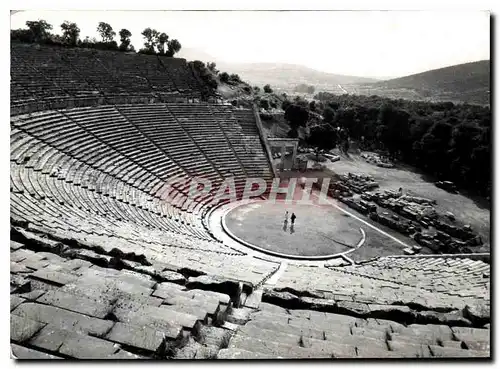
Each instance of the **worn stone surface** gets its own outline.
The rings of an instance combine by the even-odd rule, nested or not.
[[[489,342],[490,340],[491,331],[488,329],[475,328],[461,327],[452,327],[453,336],[458,340],[465,341],[485,341]]]
[[[57,356],[38,351],[34,349],[21,346],[15,344],[11,344],[11,351],[13,358],[23,360],[37,360],[44,359],[48,360],[61,359],[63,358]]]
[[[448,347],[443,347],[430,345],[429,347],[430,351],[434,357],[457,358],[464,358],[469,357],[482,358],[480,357],[486,358],[490,357],[489,351],[480,351],[460,349]]]
[[[60,291],[49,291],[36,300],[39,303],[41,303],[59,307],[64,309],[99,318],[103,318],[112,310],[112,306],[109,304],[105,304],[97,300]]]
[[[33,336],[41,329],[45,326],[45,323],[36,320],[23,317],[13,314],[11,314],[10,319],[10,335],[11,339],[15,342],[20,343],[24,342],[28,340]]]
[[[353,302],[345,301],[340,301],[337,303],[338,311],[344,314],[355,316],[365,316],[369,314],[370,313],[370,309],[368,304],[362,303]]]
[[[195,316],[172,310],[162,306],[158,307],[146,305],[136,310],[121,310],[115,309],[113,313],[120,322],[141,326],[146,326],[155,329],[163,331],[167,337],[176,338],[183,326],[184,327],[191,329],[195,324],[198,318]]]
[[[129,346],[136,347],[152,352],[156,352],[161,346],[164,340],[165,336],[164,332],[145,326],[141,326],[117,322],[106,336],[106,339]]]
[[[94,337],[78,334],[72,334],[64,340],[59,350],[60,353],[78,359],[95,359],[106,358],[114,354],[119,348],[111,342]]]
[[[278,359],[275,355],[269,354],[254,352],[238,348],[226,348],[228,349],[223,349],[219,351],[217,355],[217,359],[224,360],[247,360]]]
[[[41,280],[47,282],[60,286],[62,286],[68,283],[74,282],[78,278],[77,276],[61,272],[50,270],[41,269],[32,274],[32,278],[36,278]]]
[[[36,320],[40,322],[51,324],[58,328],[73,331],[87,333],[97,336],[102,336],[113,326],[114,322],[90,317],[80,314],[51,306],[28,302],[20,305],[12,311],[12,314],[25,318]]]
[[[466,305],[463,311],[464,316],[470,320],[477,325],[483,325],[489,323],[490,319],[490,306],[484,302],[479,302],[471,304]]]
[[[24,299],[18,295],[12,294],[10,296],[10,312],[23,302],[26,300]]]
[[[410,357],[427,358],[432,356],[429,350],[428,345],[425,345],[396,340],[392,340],[387,342],[390,350],[400,353],[406,357]]]

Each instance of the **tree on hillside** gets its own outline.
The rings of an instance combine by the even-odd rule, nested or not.
[[[445,177],[449,172],[449,162],[448,153],[452,130],[452,126],[448,123],[444,122],[436,122],[422,138],[421,141],[414,143],[414,152],[417,158],[418,165],[428,170],[439,177]]]
[[[329,107],[325,107],[325,108],[323,111],[323,118],[326,123],[332,124],[334,120],[335,115],[335,111]]]
[[[156,42],[157,47],[159,56],[160,55],[164,55],[165,53],[165,45],[168,41],[169,37],[166,33],[162,32],[163,33],[158,34]]]
[[[34,42],[32,32],[28,29],[14,29],[16,30],[11,30],[11,42],[17,42],[30,43]]]
[[[298,127],[305,127],[309,118],[309,112],[307,108],[298,105],[292,104],[285,110],[284,118],[289,122],[291,129],[288,135],[293,138],[298,137]]]
[[[229,81],[229,74],[227,72],[223,72],[221,73],[220,73],[219,77],[221,82],[226,83],[230,82]]]
[[[273,91],[270,85],[268,84],[266,84],[263,88],[264,92],[267,93],[272,93]]]
[[[408,152],[409,148],[407,144],[410,133],[409,120],[409,115],[407,112],[395,108],[391,105],[386,104],[382,107],[378,118],[377,137],[385,146],[389,150],[390,155],[394,157],[397,152]]]
[[[322,150],[328,151],[336,147],[338,139],[338,134],[336,129],[329,124],[323,124],[311,128],[308,136],[306,139],[307,143],[315,148],[316,157],[316,161],[319,161],[319,152]]]
[[[166,53],[166,56],[170,57],[174,57],[174,55],[180,51],[182,46],[178,40],[177,39],[173,39],[168,42],[168,49]]]
[[[50,33],[49,31],[53,29],[53,26],[45,21],[46,20],[39,20],[37,21],[27,21],[26,24],[32,35],[32,42],[40,43],[48,39]]]
[[[79,38],[80,30],[76,23],[66,21],[60,25],[61,28],[63,32],[62,38],[64,43],[68,44],[72,46],[76,46]]]
[[[260,91],[260,87],[256,86],[254,86],[253,89],[255,93],[259,93]]]
[[[155,47],[157,46],[158,38],[160,34],[157,30],[149,28],[144,29],[142,33],[141,34],[143,37],[145,41],[144,43],[144,47],[143,51],[153,54],[155,53]]]
[[[309,105],[309,109],[314,112],[316,111],[316,103],[313,99],[312,101],[310,101]]]
[[[213,73],[217,75],[219,72],[220,71],[216,69],[216,63],[214,62],[208,62],[207,65],[208,70],[209,70]]]
[[[123,51],[128,51],[134,48],[131,46],[131,42],[130,38],[132,35],[130,31],[126,29],[121,29],[119,32],[120,40],[120,44],[119,49]]]
[[[116,32],[113,29],[110,24],[103,22],[99,22],[98,26],[97,27],[97,31],[100,35],[102,39],[103,42],[107,43],[112,42],[115,36],[116,36]]]
[[[289,100],[285,99],[282,103],[281,107],[282,109],[282,110],[286,111],[287,109],[291,104],[291,102]]]
[[[266,110],[270,109],[269,108],[269,101],[267,99],[264,99],[260,100],[260,107]]]

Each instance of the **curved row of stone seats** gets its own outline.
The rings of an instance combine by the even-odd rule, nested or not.
[[[105,196],[111,196],[111,198],[116,198],[139,207],[145,206],[155,199],[148,197],[146,202],[140,199],[141,192],[133,192],[134,188],[124,187],[129,193],[116,193],[118,185],[123,185],[124,182],[105,174],[101,169],[88,173],[85,171],[91,168],[85,165],[82,169],[81,162],[70,158],[54,148],[47,150],[40,141],[33,139],[28,143],[35,143],[32,145],[25,145],[24,153],[19,150],[24,145],[16,145],[18,140],[13,139],[13,149],[11,155],[11,159],[13,163],[26,164],[26,169],[23,165],[20,169],[24,171],[28,168],[37,171],[41,170],[43,174],[54,176],[69,183],[82,186]],[[14,131],[13,137],[19,137],[20,141],[26,143],[25,137],[19,135],[19,131]],[[184,214],[175,208],[174,213],[180,214],[182,218],[190,217],[190,214]],[[172,207],[177,205],[164,202],[159,202],[164,206]],[[16,169],[13,165],[11,175],[15,174]],[[29,186],[27,192],[32,194],[34,193]],[[71,171],[71,165],[76,166],[77,169]],[[142,193],[142,198],[146,195]]]
[[[452,296],[471,297],[489,300],[490,296],[490,265],[480,260],[474,260],[470,258],[458,258],[435,255],[431,257],[384,257],[359,265],[340,268],[344,272],[352,273],[353,275],[394,282],[408,286],[417,287],[431,292],[444,293]]]
[[[124,178],[120,181],[113,177],[107,176],[101,165],[93,166],[97,171],[93,170],[90,166],[85,164],[80,161],[62,154],[60,151],[54,148],[50,148],[42,142],[32,137],[17,129],[14,129],[12,139],[11,156],[11,160],[18,163],[26,163],[26,167],[36,170],[40,170],[45,174],[49,174],[67,182],[79,185],[92,191],[116,198],[139,207],[149,202],[137,202],[135,197],[131,193],[125,194],[121,197],[114,192],[118,185],[123,185]],[[166,205],[180,208],[167,211],[177,219],[188,224],[200,224],[199,216],[201,212],[203,204],[198,204],[177,192],[172,198],[172,203]],[[114,173],[108,171],[108,174],[120,177],[120,172]],[[34,194],[31,185],[26,192]],[[103,160],[109,162],[109,158],[103,158]],[[28,137],[31,141],[29,146],[27,140]],[[24,148],[24,152],[19,150]],[[26,170],[23,166],[22,171]],[[75,166],[74,170],[70,169]]]
[[[228,348],[219,350],[217,359],[274,359],[279,358],[288,359],[369,358],[385,359],[404,358],[462,358],[467,357],[483,358],[490,357],[490,329],[473,328],[435,324],[403,324],[390,320],[370,318],[360,318],[355,316],[322,312],[311,310],[289,309],[261,302],[258,310],[251,312],[247,323],[239,328],[229,341]]]
[[[194,75],[186,60],[182,59],[116,52],[76,48],[65,48],[42,45],[11,43],[11,79],[30,93],[32,98],[42,98],[65,95],[73,96],[98,93],[115,94],[151,93],[152,89],[159,92],[169,92],[186,93],[193,96],[199,96],[203,87]],[[23,94],[11,96],[13,101],[25,98]]]
[[[34,49],[24,48],[19,50],[20,52],[15,53],[16,57],[16,63],[21,61],[23,68],[32,69],[36,69],[38,75],[31,76],[31,78],[39,76],[56,86],[70,95],[91,95],[99,92],[81,76],[79,72],[70,66],[61,67],[65,62],[61,57],[61,55],[53,50],[46,48]],[[24,62],[31,59],[32,63]],[[46,97],[51,94],[45,94]]]
[[[43,99],[49,96],[69,96],[69,94],[44,76],[39,70],[34,68],[21,57],[18,58],[11,56],[11,80],[21,88],[29,93],[31,98],[38,99]],[[25,93],[21,95],[11,95],[11,101],[16,101],[26,99]],[[16,92],[20,90],[17,89],[11,92]]]
[[[11,163],[11,176],[14,183],[12,192],[19,193],[25,193],[37,200],[56,199],[58,206],[69,204],[73,208],[83,209],[95,215],[108,216],[119,220],[126,219],[148,228],[154,228],[171,231],[181,234],[193,235],[201,239],[211,240],[212,238],[206,231],[199,217],[182,212],[165,202],[155,201],[149,196],[125,185],[118,189],[114,186],[118,193],[106,196],[103,192],[96,191],[94,187],[85,184],[85,176],[80,187],[72,183],[68,183],[64,177],[59,178],[38,172],[24,165]],[[98,181],[88,181],[99,186],[99,179],[106,180],[106,176],[99,176]],[[86,213],[83,218],[90,215]]]
[[[262,147],[262,145],[258,129],[256,124],[254,112],[252,109],[233,109],[234,116],[237,121],[243,135],[244,135],[243,146],[245,150],[247,160],[251,157],[252,166],[255,168],[265,168],[270,171],[269,160],[264,150],[255,150],[256,147]],[[272,174],[254,172],[254,176],[270,175]]]
[[[379,268],[375,265],[371,274],[364,275],[362,271],[357,272],[357,267],[343,267],[319,268],[289,265],[281,275],[276,284],[269,289],[276,291],[287,291],[297,296],[307,296],[329,300],[326,305],[344,306],[346,310],[361,312],[370,312],[369,304],[400,305],[407,310],[409,305],[431,310],[446,311],[479,305],[489,311],[490,291],[489,275],[482,275],[475,278],[473,273],[470,280],[467,279],[468,272],[463,279],[459,278],[455,280],[451,277],[446,283],[446,289],[439,287],[439,276],[436,280],[435,284],[431,284],[425,277],[425,273],[415,264],[414,275],[408,274],[409,280],[413,277],[422,278],[422,284],[415,279],[413,284],[406,284],[400,272],[396,270]],[[406,259],[401,257],[400,262],[414,263]],[[383,274],[385,278],[378,278]]]
[[[141,132],[152,141],[165,153],[176,162],[179,167],[183,169],[183,173],[187,173],[191,178],[199,176],[203,177],[211,181],[215,184],[220,184],[222,179],[213,163],[207,160],[200,148],[192,138],[186,131],[182,124],[175,118],[163,104],[154,104],[156,105],[132,106],[117,106],[117,109]],[[177,176],[175,172],[170,177]],[[194,106],[197,104],[189,104]]]
[[[175,117],[178,122],[186,131],[204,154],[208,161],[212,162],[219,172],[225,178],[235,177],[242,179],[248,177],[245,169],[241,164],[231,144],[227,139],[220,125],[213,115],[207,104],[177,104],[169,103],[167,108]]]

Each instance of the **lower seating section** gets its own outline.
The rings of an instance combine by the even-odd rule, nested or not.
[[[475,268],[489,269],[489,265],[483,262],[464,259],[442,258],[437,258],[443,265],[459,263],[471,263],[473,269],[455,272],[453,268],[444,268],[449,277],[448,281],[443,281],[438,274],[434,281],[429,281],[428,271],[420,269],[420,260],[396,258],[396,262],[408,265],[402,269],[381,267],[379,263],[391,258],[383,258],[378,261],[357,266],[347,267],[332,267],[318,268],[294,266],[289,266],[284,272],[275,287],[276,291],[288,291],[297,296],[306,296],[332,300],[332,303],[338,299],[337,303],[342,300],[342,296],[348,296],[349,304],[354,301],[353,308],[357,308],[361,311],[368,309],[369,304],[375,304],[411,306],[418,306],[439,311],[465,308],[466,305],[480,304],[489,307],[490,283],[489,274],[475,274]],[[456,279],[452,278],[455,273]],[[460,277],[460,272],[464,277]]]
[[[372,292],[370,303],[368,294],[362,298],[334,286],[341,272],[325,268],[307,268],[289,265],[275,286],[266,284],[278,269],[276,264],[240,255],[228,255],[178,248],[179,254],[149,245],[149,249],[141,247],[140,241],[129,238],[120,240],[95,233],[67,244],[59,229],[53,229],[50,238],[36,225],[27,230],[16,226],[11,230],[10,255],[10,324],[12,353],[19,359],[294,359],[373,358],[391,359],[406,358],[491,358],[489,316],[470,303],[463,311],[426,308],[380,303],[380,292],[368,278],[363,279],[364,289]],[[327,274],[331,282],[329,296],[318,297],[319,291],[327,286],[324,282],[296,297],[292,292],[296,286],[289,278],[301,268],[301,277],[310,276],[319,282]],[[279,292],[282,279],[287,286],[287,292]],[[395,295],[403,290],[400,286],[392,290]]]

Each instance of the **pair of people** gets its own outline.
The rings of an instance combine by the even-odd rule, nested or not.
[[[291,224],[293,225],[295,221],[296,217],[296,216],[293,212],[290,218],[291,220]],[[289,212],[287,210],[285,213],[285,222],[288,222],[288,216]]]

